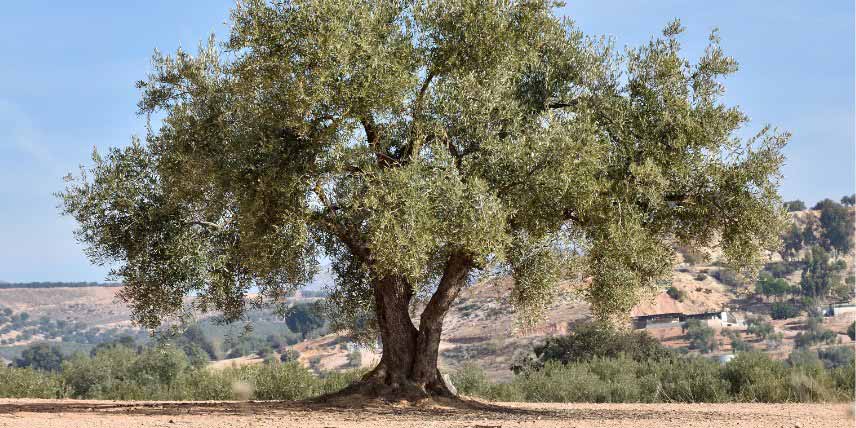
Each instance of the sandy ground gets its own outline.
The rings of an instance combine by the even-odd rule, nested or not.
[[[56,428],[139,427],[234,427],[239,428],[262,427],[334,427],[341,428],[374,427],[392,428],[443,427],[496,428],[519,427],[545,428],[630,427],[636,428],[689,427],[805,428],[809,427],[840,428],[854,426],[852,405],[842,404],[543,404],[508,403],[497,405],[476,403],[465,406],[442,406],[420,407],[389,405],[366,405],[359,409],[327,407],[321,404],[308,404],[289,402],[125,402],[103,401],[4,399],[0,401],[0,427]]]

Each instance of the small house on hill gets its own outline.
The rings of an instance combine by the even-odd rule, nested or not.
[[[633,325],[636,329],[659,328],[683,327],[688,320],[693,319],[702,320],[712,327],[722,328],[727,327],[735,327],[740,328],[745,327],[744,320],[736,317],[734,314],[728,311],[718,311],[693,314],[675,313],[656,314],[633,317]]]

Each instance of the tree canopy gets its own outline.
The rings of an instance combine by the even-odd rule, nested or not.
[[[310,282],[321,254],[331,260],[336,283],[329,297],[342,327],[358,324],[363,332],[380,331],[385,354],[374,375],[433,381],[442,319],[459,290],[480,274],[510,273],[515,281],[511,299],[522,319],[536,319],[554,296],[560,279],[592,278],[580,287],[601,319],[626,311],[670,273],[675,245],[720,246],[731,261],[743,267],[756,265],[763,250],[775,250],[784,209],[777,190],[786,135],[765,127],[747,141],[735,135],[749,120],[738,108],[722,104],[723,77],[737,71],[737,62],[722,51],[715,31],[702,58],[689,62],[680,53],[678,20],[644,46],[618,51],[608,39],[584,35],[571,20],[557,17],[550,2],[385,2],[244,0],[232,12],[229,40],[219,45],[213,37],[195,53],[155,54],[149,77],[141,82],[140,113],[164,118],[140,141],[93,156],[94,165],[72,180],[62,196],[65,211],[80,223],[78,234],[94,262],[112,266],[137,321],[151,327],[183,310],[185,296],[194,294],[196,309],[221,311],[227,319],[240,319],[247,303],[280,303],[282,296]],[[425,302],[416,327],[407,309],[417,302]]]

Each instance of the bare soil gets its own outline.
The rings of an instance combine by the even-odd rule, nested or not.
[[[0,403],[0,427],[56,428],[130,427],[311,427],[315,428],[330,427],[345,428],[368,427],[398,428],[411,427],[460,427],[479,428],[520,427],[547,428],[570,427],[631,427],[635,428],[660,427],[742,427],[753,428],[834,427],[839,428],[854,426],[852,404],[627,404],[594,404],[586,403],[560,404],[453,402],[421,406],[372,403],[357,403],[350,407],[337,407],[316,403],[278,402],[132,402],[64,400],[3,399]]]

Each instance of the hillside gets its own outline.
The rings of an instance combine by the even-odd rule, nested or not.
[[[517,324],[508,297],[513,283],[509,277],[480,282],[464,290],[446,317],[440,351],[440,365],[446,370],[453,370],[468,362],[475,362],[494,378],[505,378],[511,375],[509,368],[513,361],[531,351],[532,345],[548,336],[566,334],[578,323],[590,319],[590,307],[575,294],[573,284],[564,284],[556,300],[549,308],[543,321],[532,327],[524,328]],[[131,324],[128,309],[115,297],[119,288],[114,286],[77,286],[41,288],[0,288],[0,356],[11,359],[27,344],[44,340],[61,343],[66,351],[85,350],[123,335],[144,339],[147,334]],[[262,362],[255,349],[269,347],[274,356],[289,346],[299,353],[299,361],[312,369],[333,370],[360,365],[366,367],[375,364],[380,357],[376,350],[360,348],[320,327],[302,336],[290,331],[283,321],[270,311],[255,311],[251,315],[253,329],[248,340],[241,339],[244,325],[223,326],[206,319],[201,323],[202,330],[220,351],[219,360],[212,364],[213,368]],[[682,250],[675,265],[670,292],[665,290],[642,301],[631,311],[631,316],[671,313],[695,314],[728,310],[740,319],[770,312],[771,303],[754,294],[754,286],[717,263],[717,258],[704,262],[691,252]],[[745,326],[737,329],[752,346],[784,359],[794,346],[795,337],[805,329],[807,315],[803,314],[798,317],[772,321],[774,331],[782,334],[781,343],[771,343],[746,332]],[[688,345],[684,330],[677,328],[648,329],[650,333],[669,346],[685,349]],[[844,332],[855,316],[851,313],[825,319],[824,326],[835,333],[839,342],[851,342]],[[819,216],[815,210],[793,213],[796,224],[809,224]],[[722,329],[716,329],[716,335],[721,347],[713,355],[732,352],[729,341],[722,336]],[[800,270],[794,270],[783,277],[792,284],[799,284]],[[853,251],[846,259],[845,275],[853,276]],[[297,296],[293,303],[310,303],[316,299]],[[771,262],[781,262],[781,257],[774,255]],[[240,342],[243,352],[234,351]],[[802,257],[805,250],[793,257]]]

